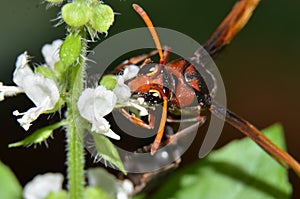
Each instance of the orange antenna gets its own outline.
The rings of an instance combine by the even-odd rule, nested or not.
[[[147,14],[139,5],[135,4],[132,5],[135,11],[139,14],[146,24],[152,36],[154,41],[160,57],[160,61],[161,65],[165,61],[161,46],[157,33],[152,23],[152,22]]]

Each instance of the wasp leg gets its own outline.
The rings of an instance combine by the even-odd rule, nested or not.
[[[141,68],[146,65],[151,63],[153,61],[149,58],[146,58],[143,62],[141,66],[140,65]]]
[[[157,50],[155,50],[151,51],[151,52],[136,56],[124,61],[124,62],[118,65],[112,73],[115,74],[117,74],[121,71],[127,66],[132,64],[135,65],[139,63],[156,54],[157,54]]]
[[[258,4],[260,0],[239,0],[234,6],[231,11],[217,28],[210,38],[208,40],[203,46],[208,53],[212,56],[219,52],[220,51],[227,45],[231,42],[231,41],[236,35],[246,24],[250,18],[254,10]]]
[[[276,145],[263,134],[255,127],[247,121],[229,110],[215,103],[214,103],[211,108],[211,112],[221,119],[225,119],[227,123],[228,123],[241,132],[250,138],[267,152],[274,159],[284,166],[287,165],[294,170],[297,175],[300,176],[300,164],[293,157],[283,150]]]
[[[129,113],[124,109],[123,108],[118,110],[122,113],[122,115],[125,117],[131,122],[137,125],[138,126],[148,129],[153,129],[154,127],[155,116],[151,113],[149,113],[148,119],[149,123],[150,124],[148,124],[142,120],[133,115]]]
[[[200,115],[196,117],[186,118],[175,119],[171,117],[169,117],[167,118],[167,122],[172,123],[179,123],[184,122],[182,123],[193,122],[200,122],[200,124],[203,124],[206,120],[206,116],[202,116]]]
[[[169,136],[167,140],[166,140],[164,144],[169,144],[177,141],[184,137],[185,137],[194,132],[198,130],[199,126],[203,125],[202,124],[198,122],[196,122],[196,123],[189,126],[177,132],[173,135]]]
[[[153,156],[159,147],[161,142],[162,136],[163,138],[164,130],[165,126],[167,117],[168,101],[168,98],[165,96],[163,96],[163,107],[162,114],[159,127],[158,132],[155,139],[150,152]]]

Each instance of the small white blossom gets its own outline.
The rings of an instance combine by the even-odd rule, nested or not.
[[[18,116],[23,115],[18,121],[25,130],[28,130],[32,122],[35,120],[43,113],[54,108],[60,97],[59,91],[55,83],[52,79],[45,78],[39,74],[34,74],[28,64],[28,59],[27,52],[25,52],[19,56],[16,63],[16,68],[13,76],[13,80],[19,88],[23,90],[28,97],[32,100],[36,107],[30,109],[24,113],[19,113],[18,111],[14,111],[14,115]]]
[[[61,190],[62,190],[63,177],[62,174],[56,173],[48,173],[41,175],[37,175],[33,180],[29,182],[25,185],[23,193],[24,199],[44,199],[49,193],[53,192],[57,192]]]
[[[117,80],[117,84],[113,91],[116,94],[118,103],[122,104],[127,103],[131,95],[131,91],[129,87],[124,82],[134,77],[138,74],[139,68],[138,66],[134,65],[127,65],[124,70],[123,75],[116,76]]]
[[[120,183],[122,183],[120,187],[118,187],[117,194],[117,199],[126,199],[131,198],[128,196],[131,196],[134,190],[134,188],[133,184],[130,180],[126,179],[124,180],[122,180],[124,181]]]
[[[108,121],[104,117],[112,111],[116,103],[117,99],[116,95],[111,91],[107,90],[104,86],[99,86],[95,89],[89,88],[85,89],[82,93],[77,103],[77,106],[82,117],[89,121],[92,125],[92,131],[103,134],[114,139],[120,140],[120,137],[111,130]]]
[[[122,104],[123,103],[124,103],[129,100],[130,96],[131,96],[131,92],[129,87],[128,86],[124,84],[124,78],[122,76],[118,76],[116,77],[117,79],[117,84],[113,91],[117,97],[117,101]]]
[[[139,68],[134,65],[128,65],[124,70],[123,75],[116,76],[117,80],[117,83],[113,91],[108,90],[103,86],[99,86],[95,89],[89,88],[85,89],[82,93],[78,101],[77,105],[80,113],[82,117],[89,121],[92,125],[91,131],[103,134],[114,139],[120,139],[120,137],[111,130],[108,121],[103,117],[112,112],[117,102],[122,106],[133,106],[141,111],[141,115],[147,115],[148,113],[146,109],[136,104],[131,103],[130,100],[131,92],[129,87],[125,83],[126,80],[128,80],[137,75]]]
[[[139,67],[135,65],[128,65],[124,70],[122,77],[124,78],[124,81],[126,81],[136,76],[137,76],[137,75],[139,71]]]
[[[144,99],[143,98],[139,98],[136,100],[134,100],[130,99],[131,95],[131,91],[129,87],[124,83],[128,80],[138,75],[139,67],[135,65],[127,65],[124,70],[123,75],[120,75],[116,76],[117,80],[117,82],[116,86],[113,90],[113,91],[117,97],[117,102],[122,106],[134,107],[135,109],[139,110],[140,113],[139,114],[140,116],[144,116],[148,115],[148,113],[147,109],[140,105],[144,103]]]
[[[114,196],[118,199],[126,199],[131,198],[132,195],[134,191],[134,187],[133,183],[129,180],[128,179],[122,180],[117,179],[114,175],[111,174],[106,170],[102,168],[91,168],[93,169],[88,169],[87,174],[88,182],[90,186],[99,187],[104,190],[107,194]]]
[[[58,39],[54,41],[53,40],[52,44],[45,44],[42,48],[42,53],[44,57],[46,63],[53,71],[54,69],[54,64],[60,60],[59,57],[59,49],[63,42],[62,40]]]

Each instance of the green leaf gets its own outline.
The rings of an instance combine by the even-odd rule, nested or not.
[[[68,199],[68,194],[67,192],[63,190],[63,191],[56,192],[52,192],[48,194],[45,198],[46,199]]]
[[[97,3],[93,5],[91,9],[92,15],[90,22],[91,26],[97,31],[100,33],[107,33],[108,30],[111,25],[113,24],[114,20],[114,13],[112,9],[107,5],[105,5],[99,2],[97,2]]]
[[[197,162],[191,166],[173,175],[159,191],[155,194],[153,198],[172,198],[176,199],[183,198],[196,199],[200,198],[211,199],[262,199],[260,198],[269,199],[286,199],[291,197],[291,186],[288,181],[287,170],[277,163],[258,146],[248,138],[237,141],[233,141],[221,149],[211,153],[204,159]],[[282,126],[276,124],[263,131],[265,135],[279,146],[285,148]]]
[[[72,3],[68,3],[62,7],[62,17],[65,22],[70,26],[75,27],[79,27],[84,25],[89,21],[91,13],[89,7],[84,3],[78,2],[74,2]]]
[[[103,76],[100,82],[100,85],[104,86],[105,88],[109,90],[112,90],[116,87],[117,81],[116,77],[113,75],[107,75]]]
[[[59,56],[64,65],[69,66],[75,62],[79,56],[81,52],[82,46],[81,39],[80,35],[74,34],[69,34],[66,38],[61,47],[59,52]]]
[[[34,132],[23,140],[19,141],[15,143],[9,144],[10,149],[12,147],[26,146],[29,146],[33,144],[37,144],[42,142],[49,138],[52,135],[53,131],[54,130],[60,127],[66,123],[63,119],[62,121],[59,122],[42,128]]]
[[[99,155],[106,161],[107,161],[113,164],[125,174],[126,174],[126,172],[117,150],[113,144],[108,138],[103,135],[95,133],[93,133],[94,143],[95,141],[95,146]]]
[[[22,188],[17,179],[11,170],[1,162],[0,163],[0,177],[1,175],[0,182],[0,198],[3,199],[21,199],[22,197]]]

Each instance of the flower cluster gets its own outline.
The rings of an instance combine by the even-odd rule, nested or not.
[[[23,116],[17,120],[23,128],[27,131],[32,124],[41,114],[54,112],[58,109],[57,105],[61,97],[61,91],[59,89],[59,84],[55,77],[48,74],[49,72],[55,74],[56,65],[60,62],[59,49],[62,47],[63,41],[59,40],[55,40],[52,44],[47,44],[41,49],[46,63],[35,68],[34,72],[29,65],[29,57],[27,51],[18,56],[16,63],[16,67],[13,76],[13,81],[18,86],[5,86],[0,82],[0,100],[4,100],[5,97],[12,96],[21,93],[25,93],[30,100],[36,105],[23,113],[20,113],[17,109],[12,113],[16,116]],[[137,75],[139,68],[134,65],[129,65],[124,70],[123,75],[112,76],[108,77],[108,84],[104,82],[103,85],[100,85],[95,88],[86,88],[82,93],[78,100],[77,105],[80,115],[89,122],[91,123],[91,132],[99,133],[114,139],[121,139],[118,135],[111,130],[108,122],[104,117],[111,112],[117,106],[132,106],[139,110],[141,115],[147,115],[148,113],[146,109],[136,103],[133,103],[130,99],[131,94],[130,89],[124,82]]]
[[[126,180],[119,180],[102,168],[94,168],[92,169],[88,169],[87,173],[88,183],[90,187],[86,188],[85,192],[86,198],[90,198],[89,197],[88,189],[93,187],[94,191],[91,195],[93,199],[97,194],[97,189],[105,191],[107,195],[107,199],[112,197],[118,199],[128,199],[133,194],[134,188],[133,184],[130,180],[124,179]],[[24,199],[41,199],[48,198],[52,194],[57,194],[57,198],[67,198],[66,192],[63,189],[63,181],[64,179],[62,174],[58,173],[44,173],[46,174],[41,174],[34,177],[31,181],[26,184],[24,188],[23,195]],[[103,194],[98,197],[104,197]],[[59,194],[62,197],[58,197]]]
[[[110,126],[108,122],[104,117],[111,112],[117,105],[121,106],[125,106],[130,104],[130,98],[131,94],[130,89],[124,82],[129,79],[135,76],[138,71],[138,66],[130,65],[125,68],[123,75],[114,76],[110,77],[112,81],[108,81],[113,85],[104,84],[106,85],[100,85],[95,88],[88,88],[83,91],[77,103],[78,109],[82,117],[89,121],[92,125],[91,131],[102,134],[114,139],[120,139],[120,137],[110,129]],[[145,112],[144,108],[142,112]],[[110,90],[106,88],[112,89]]]
[[[47,78],[41,74],[33,71],[29,65],[29,57],[26,51],[17,57],[16,66],[13,76],[13,81],[18,86],[3,86],[3,84],[0,85],[0,99],[3,101],[4,97],[11,96],[21,93],[25,93],[28,97],[36,106],[32,108],[21,114],[17,109],[12,113],[16,116],[23,116],[17,120],[23,128],[27,131],[31,125],[31,123],[37,119],[40,115],[47,112],[51,112],[55,107],[60,98],[60,95],[58,87],[56,83],[53,79]],[[48,67],[53,71],[54,65],[59,59],[58,54],[58,50],[63,41],[57,40],[50,45],[45,45],[42,50],[43,55],[46,61],[43,67]]]

